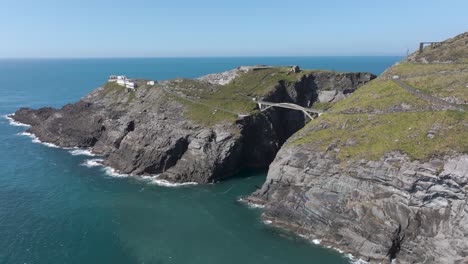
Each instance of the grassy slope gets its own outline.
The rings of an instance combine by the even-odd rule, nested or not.
[[[224,121],[231,122],[238,117],[231,113],[246,114],[250,114],[256,111],[256,105],[252,98],[258,96],[263,96],[272,91],[279,81],[284,81],[286,85],[294,83],[303,76],[317,71],[303,70],[298,73],[288,74],[290,67],[277,67],[273,68],[251,71],[243,73],[227,85],[210,85],[196,80],[188,79],[183,79],[171,82],[169,89],[175,92],[179,92],[203,104],[196,104],[187,100],[177,99],[186,105],[187,109],[184,113],[185,116],[199,123],[210,126]],[[221,110],[216,111],[216,109],[224,109],[230,112],[225,112]]]
[[[468,64],[432,64],[402,63],[389,68],[382,76],[363,86],[351,96],[330,108],[330,112],[311,122],[290,140],[289,145],[304,145],[323,151],[335,151],[339,160],[352,159],[367,159],[376,160],[386,153],[396,151],[407,154],[411,159],[426,160],[433,156],[455,153],[468,153],[468,113],[464,111],[432,111],[426,110],[430,103],[406,91],[387,78],[394,75],[398,75],[402,81],[423,92],[439,98],[450,97],[455,97],[466,101],[468,96]],[[461,47],[458,42],[456,49],[453,53],[450,49],[439,49],[443,54],[430,53],[431,57],[444,60],[447,55],[447,60],[453,58],[454,54],[466,54],[456,62],[468,61],[468,46]],[[408,112],[391,112],[396,108],[403,105]]]
[[[307,144],[322,151],[331,150],[338,151],[338,158],[343,159],[351,158],[356,159],[366,158],[374,160],[391,151],[398,151],[408,154],[411,158],[425,160],[434,155],[447,154],[454,152],[468,152],[468,138],[467,134],[468,124],[468,116],[467,112],[443,111],[433,112],[427,111],[425,112],[412,112],[377,115],[361,114],[346,115],[340,114],[326,114],[310,123],[291,144],[295,145],[302,144]]]
[[[393,67],[385,72],[388,76],[399,75],[402,81],[426,94],[440,98],[453,97],[468,102],[468,64],[410,64],[404,63]]]
[[[377,78],[360,88],[350,97],[342,101],[335,104],[336,105],[329,110],[334,113],[345,112],[365,112],[386,111],[403,105],[410,109],[420,109],[429,106],[429,103],[406,91],[391,80],[386,80],[383,78]]]

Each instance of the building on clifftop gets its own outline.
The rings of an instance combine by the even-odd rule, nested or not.
[[[126,76],[122,75],[118,76],[114,75],[110,75],[112,76],[109,76],[108,82],[115,82],[119,85],[124,87],[128,89],[126,90],[129,91],[134,90],[137,86],[137,85],[134,81],[130,79]]]

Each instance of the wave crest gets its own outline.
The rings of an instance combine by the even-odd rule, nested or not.
[[[90,157],[97,156],[90,151],[92,150],[86,149],[72,149],[74,150],[70,150],[69,153],[74,156],[80,156],[78,155],[87,156],[92,156]]]
[[[31,133],[27,132],[20,132],[22,133],[18,133],[18,135],[30,137],[31,138],[33,143],[36,143],[44,145],[48,147],[55,148],[60,148],[60,147],[54,144],[45,142],[42,142],[38,137]]]
[[[11,117],[14,116],[14,112],[13,114],[8,114],[3,116],[4,118],[8,120],[10,125],[14,126],[23,127],[30,127],[30,125],[26,124],[16,121]]]
[[[104,159],[89,159],[91,160],[86,160],[82,163],[81,164],[81,165],[89,168],[103,166],[102,164],[103,160]]]

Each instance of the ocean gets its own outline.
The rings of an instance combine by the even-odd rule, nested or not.
[[[249,207],[238,202],[239,198],[256,190],[265,180],[267,171],[246,170],[229,180],[217,184],[171,187],[158,185],[148,180],[117,176],[98,166],[90,166],[97,157],[88,156],[86,152],[56,148],[42,144],[24,135],[25,127],[14,126],[4,116],[24,107],[62,106],[76,101],[106,81],[109,74],[124,74],[131,77],[160,80],[181,77],[190,78],[234,68],[241,65],[297,65],[307,69],[327,69],[339,71],[367,71],[379,74],[403,57],[273,57],[249,58],[159,58],[135,59],[0,59],[0,172],[0,263],[61,263],[143,263],[210,264],[229,263],[256,264],[349,263],[350,259],[336,250],[320,246],[289,233],[271,227],[260,219],[261,209]]]

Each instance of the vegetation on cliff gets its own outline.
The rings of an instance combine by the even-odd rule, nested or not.
[[[305,144],[318,148],[324,152],[331,151],[337,152],[337,157],[342,160],[349,159],[364,159],[377,160],[385,154],[394,151],[403,153],[414,159],[425,160],[438,155],[450,155],[456,153],[468,153],[468,137],[466,133],[468,126],[468,115],[467,111],[468,95],[468,64],[459,63],[468,59],[468,45],[465,41],[468,35],[463,34],[438,47],[432,50],[428,48],[421,54],[411,56],[421,59],[427,54],[431,60],[445,61],[437,65],[407,60],[390,68],[378,78],[363,86],[348,98],[331,107],[328,113],[311,122],[290,140],[290,144],[296,145]],[[414,91],[409,91],[400,85],[394,79],[412,87]],[[453,60],[457,54],[457,63],[448,63]]]

